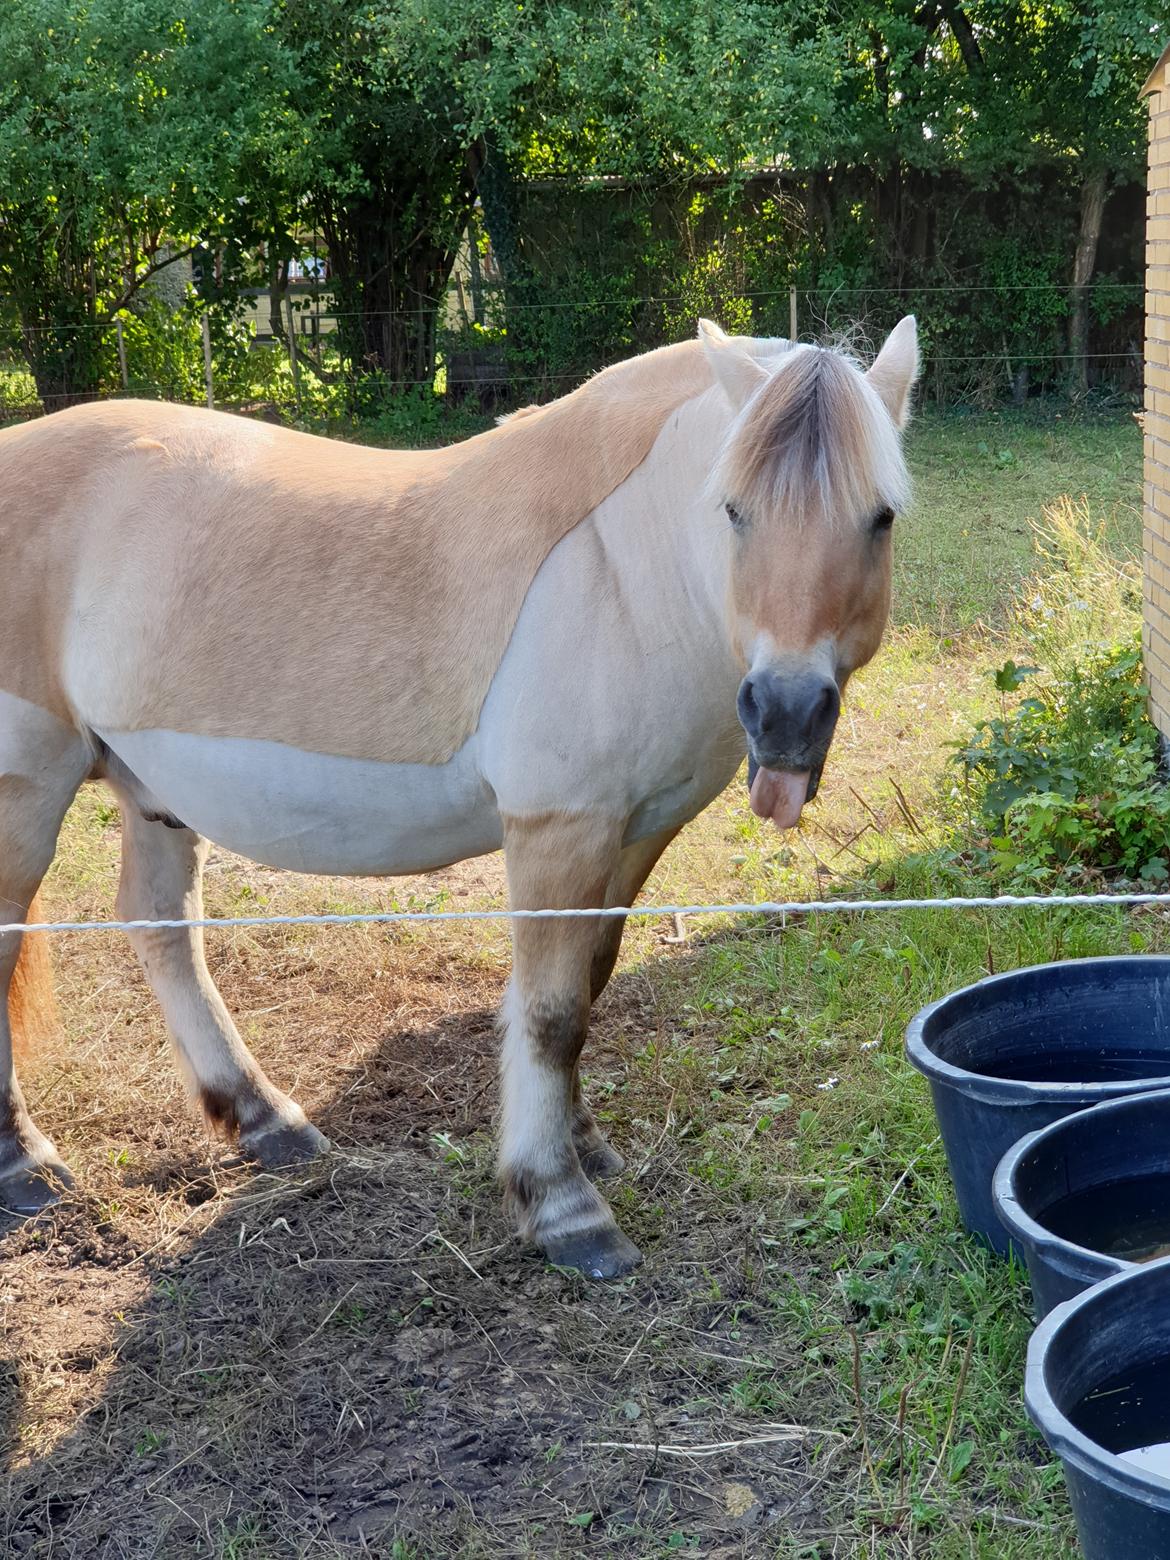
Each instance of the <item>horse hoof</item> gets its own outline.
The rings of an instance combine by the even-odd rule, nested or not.
[[[625,1168],[625,1159],[606,1142],[604,1140],[579,1153],[581,1169],[591,1181],[601,1180],[616,1176]]]
[[[295,1124],[281,1122],[259,1131],[240,1136],[240,1149],[243,1155],[257,1162],[264,1170],[275,1170],[305,1163],[329,1151],[332,1143],[310,1123],[306,1121]]]
[[[16,1215],[31,1216],[59,1201],[63,1192],[73,1186],[73,1177],[64,1164],[56,1162],[19,1168],[0,1179],[0,1209]]]
[[[575,1269],[591,1279],[612,1279],[628,1273],[642,1261],[641,1252],[614,1224],[545,1240],[541,1248],[548,1260],[556,1266]]]

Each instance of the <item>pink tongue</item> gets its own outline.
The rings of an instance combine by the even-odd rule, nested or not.
[[[798,823],[809,785],[810,773],[771,770],[760,767],[757,772],[750,793],[750,802],[753,812],[761,818],[771,818],[778,829],[790,829]]]

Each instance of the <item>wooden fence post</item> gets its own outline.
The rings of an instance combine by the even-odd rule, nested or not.
[[[205,312],[202,317],[202,331],[207,405],[209,409],[214,409],[214,396],[211,346],[210,323],[208,314]]]
[[[294,383],[294,391],[299,411],[302,404],[301,382],[295,335],[295,321],[291,297],[286,295],[287,325],[289,359]]]
[[[797,290],[795,286],[791,286],[789,292],[789,339],[794,342],[797,340],[798,332],[797,307]]]
[[[124,390],[128,390],[129,384],[127,359],[122,319],[118,318],[115,322],[118,353],[122,385]]]

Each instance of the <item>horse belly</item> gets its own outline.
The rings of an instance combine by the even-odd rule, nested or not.
[[[222,846],[268,866],[310,873],[346,875],[394,875],[429,870],[496,849],[503,839],[493,793],[479,772],[471,742],[444,765],[392,764],[319,754],[263,740],[198,736],[174,731],[98,732],[103,742],[142,790],[144,807],[155,808]]]

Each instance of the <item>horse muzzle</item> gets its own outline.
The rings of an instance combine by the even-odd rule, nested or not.
[[[769,818],[782,830],[796,826],[804,804],[815,796],[840,711],[840,691],[835,680],[820,671],[807,667],[796,670],[766,668],[748,673],[741,684],[737,700],[739,718],[748,740],[749,780],[752,807],[758,816]]]

